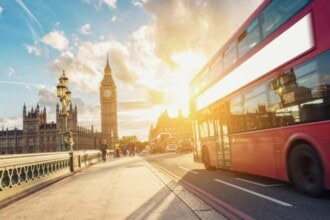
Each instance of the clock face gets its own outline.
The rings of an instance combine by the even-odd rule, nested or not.
[[[111,90],[107,89],[105,90],[103,95],[105,96],[103,97],[110,97],[111,95]]]

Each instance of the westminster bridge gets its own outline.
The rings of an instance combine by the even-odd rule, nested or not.
[[[65,220],[78,219],[88,220],[109,219],[196,219],[323,219],[329,219],[330,213],[330,192],[325,192],[322,198],[315,198],[303,195],[295,191],[291,184],[277,180],[224,170],[205,170],[203,164],[195,163],[192,154],[167,153],[151,155],[146,152],[141,153],[137,156],[114,158],[113,152],[109,151],[107,161],[103,163],[100,150],[82,151],[11,155],[0,156],[0,219],[12,220],[21,219],[35,220],[42,219],[61,219]]]

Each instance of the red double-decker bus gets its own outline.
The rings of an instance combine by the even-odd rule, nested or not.
[[[190,83],[191,95],[190,105],[194,132],[194,160],[203,162],[206,168],[220,168],[249,173],[292,182],[298,191],[317,196],[330,187],[330,52],[330,1],[324,0],[265,0],[222,48],[217,51]]]

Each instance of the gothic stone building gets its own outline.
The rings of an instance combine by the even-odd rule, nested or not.
[[[23,130],[18,129],[10,130],[2,128],[0,132],[0,154],[32,153],[41,152],[53,152],[59,150],[60,142],[59,134],[63,123],[61,111],[60,111],[58,103],[56,107],[56,122],[47,123],[47,116],[46,107],[42,111],[38,105],[29,111],[28,112],[24,103],[23,112]],[[100,140],[100,134],[94,131],[93,126],[91,129],[83,128],[78,126],[78,113],[76,105],[74,108],[70,104],[68,122],[68,126],[73,133],[74,145],[74,150],[85,150],[98,148]]]
[[[181,111],[180,111],[178,116],[173,118],[168,115],[167,111],[165,111],[159,117],[155,127],[152,124],[149,131],[149,143],[150,143],[161,134],[169,134],[170,138],[171,138],[171,142],[175,143],[181,139],[192,139],[192,131],[191,122],[188,117],[183,116]]]

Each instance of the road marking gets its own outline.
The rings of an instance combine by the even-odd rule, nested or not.
[[[265,187],[270,187],[281,186],[285,184],[263,184],[256,182],[240,178],[236,178],[237,180],[249,183],[260,186]]]
[[[221,214],[226,216],[229,219],[241,219],[252,220],[255,219],[232,206],[223,201],[216,197],[206,191],[205,191],[191,183],[185,180],[166,169],[158,165],[155,168],[162,171],[172,177],[176,182],[180,184],[192,193],[212,207]]]
[[[289,207],[292,207],[292,204],[287,203],[276,199],[262,194],[256,192],[248,189],[246,189],[242,187],[229,183],[218,179],[214,179],[214,181],[230,186],[234,188],[239,189],[246,192],[254,195],[265,199],[281,205]]]
[[[182,166],[177,166],[180,168],[187,171],[198,175],[199,173],[195,171],[189,169]]]
[[[165,161],[163,163],[167,164],[168,165],[173,165],[173,163]]]

